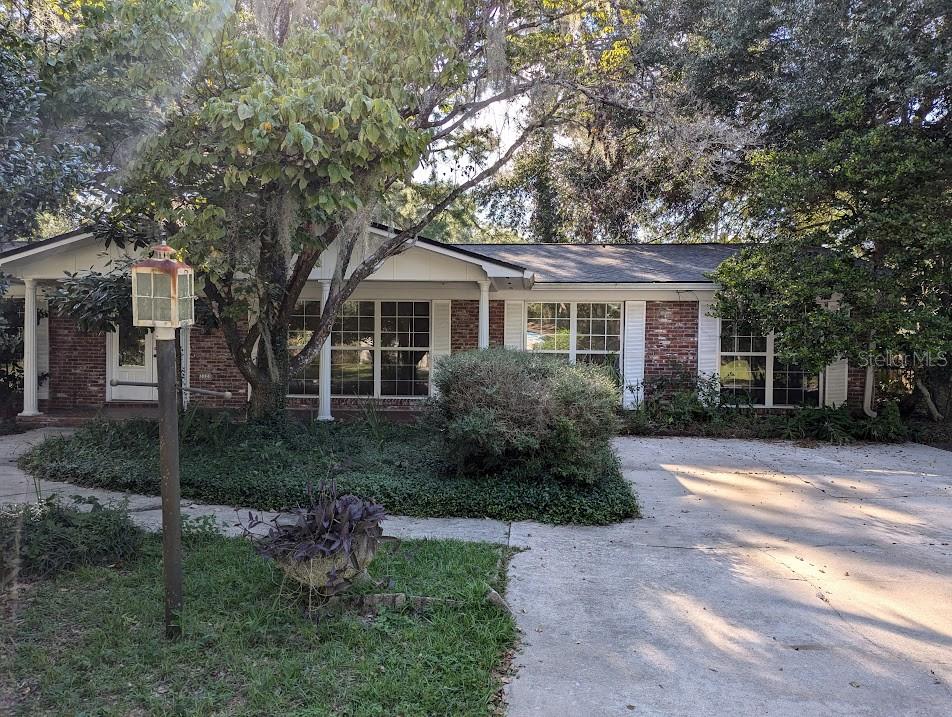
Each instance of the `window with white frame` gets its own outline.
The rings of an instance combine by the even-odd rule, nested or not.
[[[755,333],[749,322],[742,321],[722,320],[720,336],[720,379],[722,400],[732,405],[749,405],[773,407],[782,406],[819,406],[819,376],[805,371],[795,364],[784,361],[776,356],[774,350],[774,336],[765,336]]]
[[[526,305],[526,348],[531,351],[555,355],[570,363],[585,362],[612,366],[617,371],[619,367],[619,356],[621,349],[621,331],[622,309],[620,302],[531,302]]]
[[[621,303],[576,303],[575,308],[575,339],[576,361],[607,365],[619,371],[618,359],[621,347]]]
[[[336,317],[331,333],[331,394],[346,396],[375,396],[375,350],[378,346],[376,334],[377,301],[344,301]]]
[[[569,356],[571,345],[570,337],[571,331],[571,305],[566,302],[529,302],[526,308],[526,346],[527,350],[551,354]]]
[[[380,395],[385,396],[425,396],[429,393],[430,373],[430,302],[381,301]]]
[[[371,301],[352,300],[342,303],[331,330],[331,361],[330,372],[331,394],[337,396],[357,396],[418,397],[428,395],[430,382],[430,303],[426,301]],[[320,301],[303,301],[298,304],[291,318],[290,347],[292,353],[301,350],[316,328],[320,315]],[[300,375],[290,381],[290,393],[294,395],[317,395],[319,391],[319,359],[315,358]]]

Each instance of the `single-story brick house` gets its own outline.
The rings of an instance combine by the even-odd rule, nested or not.
[[[364,400],[406,410],[432,392],[430,367],[442,354],[497,345],[558,355],[568,361],[606,362],[616,367],[625,386],[636,387],[664,376],[682,375],[686,367],[703,375],[720,374],[724,391],[746,394],[767,410],[802,405],[862,405],[863,372],[836,361],[819,376],[811,376],[773,356],[773,337],[751,336],[741,325],[708,315],[715,288],[706,275],[738,248],[723,244],[623,244],[601,245],[527,244],[452,245],[421,238],[409,250],[386,261],[348,300],[318,361],[291,384],[291,405],[325,419]],[[47,314],[45,294],[66,271],[101,270],[124,251],[105,247],[90,232],[78,230],[43,241],[5,247],[0,253],[0,271],[14,278],[7,295],[24,298],[25,381],[22,417],[96,410],[113,405],[138,406],[156,401],[155,389],[111,384],[115,381],[155,382],[155,365],[152,334],[83,334],[71,319]],[[192,402],[239,408],[247,399],[247,385],[230,358],[219,331],[193,327],[182,332],[183,381],[192,387],[233,392],[230,400],[193,394]],[[292,340],[303,342],[328,286],[333,265],[333,246],[311,274],[292,323]],[[639,390],[625,390],[623,400],[629,406],[640,400]]]

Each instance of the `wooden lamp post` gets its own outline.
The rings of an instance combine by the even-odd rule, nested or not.
[[[175,329],[194,323],[194,271],[190,266],[174,258],[174,249],[162,243],[153,249],[151,258],[138,261],[132,267],[133,325],[154,329],[156,341],[158,402],[159,406],[163,555],[163,571],[165,591],[165,619],[166,635],[170,640],[181,636],[181,613],[183,604],[179,456],[175,336]]]

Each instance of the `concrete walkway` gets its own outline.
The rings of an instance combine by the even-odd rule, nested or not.
[[[0,504],[35,502],[39,496],[53,495],[94,497],[102,501],[127,500],[132,520],[145,530],[158,531],[161,525],[161,502],[158,496],[148,496],[90,488],[65,483],[42,480],[38,483],[16,466],[17,457],[48,436],[69,433],[71,429],[43,428],[0,437]],[[384,524],[385,535],[402,538],[435,538],[480,541],[502,544],[509,543],[511,528],[508,522],[485,519],[469,519],[447,518],[423,519],[389,515]],[[229,535],[239,535],[241,530],[237,522],[247,523],[249,509],[231,506],[213,505],[182,500],[182,513],[192,518],[211,516],[217,521],[222,533]],[[255,514],[270,519],[277,514],[253,510]]]
[[[512,538],[532,548],[513,557],[506,596],[525,635],[510,693],[510,716],[706,715],[851,715],[952,715],[952,453],[919,445],[800,448],[788,443],[694,439],[619,439],[617,445],[626,475],[638,492],[646,518],[606,528],[576,528],[514,524]]]

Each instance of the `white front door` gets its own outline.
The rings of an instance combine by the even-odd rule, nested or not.
[[[110,379],[122,382],[152,383],[156,382],[156,367],[154,333],[143,329],[136,328],[131,331],[121,331],[108,334],[108,352],[110,364]],[[111,401],[157,401],[157,389],[152,387],[109,385]]]

